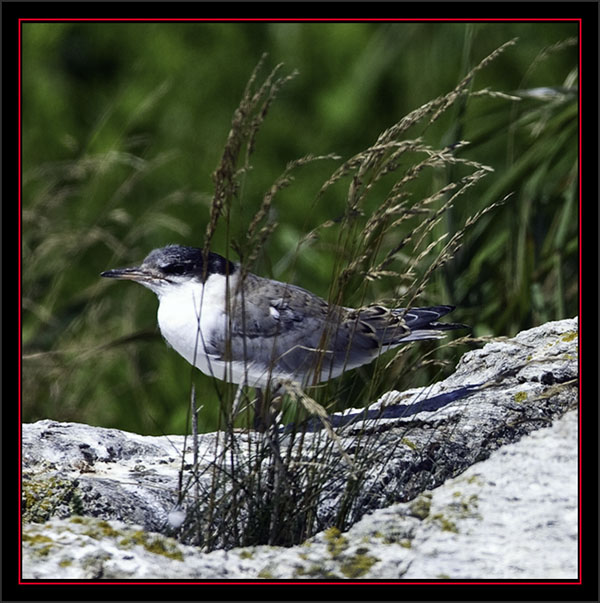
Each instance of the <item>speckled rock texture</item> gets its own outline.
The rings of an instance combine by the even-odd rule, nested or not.
[[[43,421],[23,426],[23,578],[320,578],[568,578],[577,576],[577,428],[578,378],[577,319],[567,319],[524,331],[512,339],[491,343],[462,357],[453,376],[430,387],[386,394],[369,410],[386,409],[385,415],[338,428],[336,446],[329,446],[326,463],[319,457],[323,475],[313,537],[298,546],[229,546],[210,552],[175,540],[190,501],[177,505],[178,477],[184,440],[181,436],[149,437],[77,424]],[[368,469],[363,470],[344,532],[332,527],[349,478],[350,464],[367,441],[371,452]],[[223,442],[217,433],[200,436],[199,463],[209,468]],[[239,432],[239,450],[251,455],[252,445],[262,434]],[[328,439],[322,431],[306,435],[303,462],[311,463],[310,452],[320,453],[309,438]],[[279,445],[282,452],[298,443],[282,433]],[[208,470],[200,480],[200,492],[210,481]],[[462,390],[460,397],[446,394]]]

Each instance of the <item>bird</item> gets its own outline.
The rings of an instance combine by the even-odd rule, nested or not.
[[[411,341],[443,338],[447,330],[467,328],[463,324],[438,322],[440,318],[452,311],[455,306],[445,305],[416,308],[390,308],[375,304],[360,308],[353,308],[332,304],[302,287],[258,276],[242,269],[241,265],[216,253],[198,248],[173,244],[151,251],[139,266],[102,271],[101,277],[135,281],[154,292],[159,300],[157,319],[162,336],[175,351],[203,373],[223,381],[255,388],[257,392],[285,390],[287,383],[305,387],[329,381],[348,371],[371,362],[384,352]]]

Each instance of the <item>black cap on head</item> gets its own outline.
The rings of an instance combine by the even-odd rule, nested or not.
[[[175,245],[168,246],[153,250],[144,260],[142,265],[149,265],[157,268],[166,274],[196,276],[204,281],[210,274],[232,275],[235,271],[235,264],[215,253],[208,253],[206,270],[204,266],[204,251],[200,248]]]

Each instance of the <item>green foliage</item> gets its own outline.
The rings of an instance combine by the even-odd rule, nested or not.
[[[495,169],[442,212],[421,246],[435,254],[462,229],[468,219],[509,195],[504,204],[485,214],[461,237],[461,247],[432,274],[415,302],[457,304],[453,319],[472,325],[476,335],[511,335],[523,328],[577,314],[577,185],[577,67],[576,24],[299,24],[174,24],[30,23],[23,25],[23,415],[26,421],[49,418],[120,427],[141,433],[184,432],[191,381],[197,383],[201,430],[214,429],[220,420],[215,385],[165,346],[156,328],[156,297],[139,286],[101,281],[101,270],[138,263],[151,249],[173,242],[203,246],[215,188],[213,174],[220,163],[233,115],[253,70],[266,51],[264,73],[283,61],[280,77],[300,72],[282,86],[253,137],[251,162],[247,154],[233,167],[239,186],[232,194],[228,217],[215,228],[210,247],[235,258],[234,248],[252,259],[252,271],[302,286],[328,298],[344,272],[359,255],[369,217],[379,212],[398,175],[379,176],[385,163],[378,165],[354,214],[348,211],[352,181],[343,176],[322,189],[339,167],[372,146],[380,134],[414,110],[451,91],[482,58],[516,35],[520,39],[465,84],[470,92],[487,88],[511,95],[462,95],[434,122],[416,132],[407,129],[404,140],[419,140],[418,146],[398,156],[396,170],[403,175],[423,156],[419,152],[470,141],[455,148],[453,159],[424,169],[405,189],[411,201],[431,198],[433,212],[445,206],[452,192],[433,199],[437,191],[472,174],[468,160]],[[409,283],[388,275],[366,280],[358,267],[343,288],[344,303],[370,303],[383,298],[403,300]],[[415,357],[387,368],[382,386],[401,388],[433,381],[441,361],[456,360],[459,350],[435,351],[436,364],[414,373]],[[391,231],[378,222],[373,240],[381,240],[372,267],[422,222],[422,213]],[[371,383],[371,368],[340,380],[340,389],[350,400],[366,402],[363,385]],[[411,261],[400,250],[385,269],[404,274]],[[301,157],[341,155],[341,163],[332,159],[289,164]],[[264,211],[251,239],[244,237],[261,207]],[[423,279],[428,265],[414,266],[414,279]],[[436,347],[425,343],[417,349],[421,357]]]

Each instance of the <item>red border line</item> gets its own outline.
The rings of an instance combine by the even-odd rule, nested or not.
[[[21,504],[22,480],[21,470],[22,466],[22,417],[21,413],[22,405],[22,359],[22,310],[21,306],[22,294],[21,272],[22,268],[21,260],[22,238],[21,233],[22,225],[21,221],[22,207],[22,143],[21,139],[22,131],[21,100],[21,70],[22,66],[21,19],[18,26],[18,83],[17,87],[18,93],[18,118],[17,122],[18,154],[18,231],[17,235],[18,239],[18,311],[18,378],[19,382],[18,393],[18,424],[17,428],[18,456],[18,486],[17,490],[19,515],[18,520],[18,558],[19,584],[22,576],[22,512]]]
[[[37,23],[54,22],[143,22],[155,23],[160,22],[203,22],[208,23],[231,22],[252,22],[269,23],[302,22],[312,23],[316,22],[337,23],[364,23],[369,22],[420,23],[434,22],[449,23],[496,22],[532,23],[547,22],[559,22],[563,23],[574,22],[579,22],[581,30],[581,18],[529,18],[521,19],[499,18],[458,18],[454,19],[434,18],[322,18],[260,18],[255,17],[243,18],[218,17],[208,18],[190,18],[183,17],[179,18],[38,18],[19,18],[19,23],[33,22]]]
[[[578,285],[579,301],[578,332],[578,367],[579,397],[578,412],[579,416],[578,435],[578,442],[579,446],[578,457],[578,542],[579,552],[578,573],[579,581],[582,582],[582,523],[581,512],[582,490],[582,404],[581,381],[581,331],[582,297],[581,291],[582,283],[582,177],[582,100],[581,92],[582,86],[581,80],[582,62],[582,20],[579,18],[579,63],[578,84],[579,88],[578,109],[579,140],[578,151],[578,174],[579,180],[578,184],[579,206],[579,281]]]
[[[475,22],[577,22],[579,34],[579,97],[578,118],[579,132],[578,165],[579,221],[579,353],[578,363],[580,384],[581,380],[581,315],[582,311],[581,278],[582,254],[581,250],[582,178],[581,158],[582,154],[581,83],[582,48],[582,18],[531,18],[521,19],[499,18],[446,19],[442,18],[286,18],[111,18],[18,18],[18,25],[18,194],[18,324],[19,328],[18,347],[19,356],[18,361],[19,388],[18,399],[18,453],[19,463],[18,508],[19,512],[18,527],[19,544],[22,542],[21,473],[22,422],[21,361],[22,346],[21,333],[21,272],[22,268],[21,253],[22,238],[21,234],[22,186],[22,113],[21,109],[22,93],[22,24],[46,22],[91,22],[95,23],[114,22],[139,23],[170,22],[193,22],[204,23],[227,22],[327,22],[331,23],[396,22],[466,23]],[[124,581],[87,581],[83,579],[43,581],[22,579],[22,557],[20,545],[18,552],[19,577],[18,584],[31,586],[72,585],[224,585],[228,586],[249,585],[342,585],[469,585],[577,585],[582,583],[582,530],[581,509],[582,489],[581,444],[582,428],[581,407],[581,388],[579,388],[579,404],[578,509],[578,532],[579,556],[578,579],[547,581],[520,581],[516,580],[498,581],[453,581],[449,582],[435,581],[338,581],[334,582],[316,581],[263,581],[259,580],[239,581]]]

